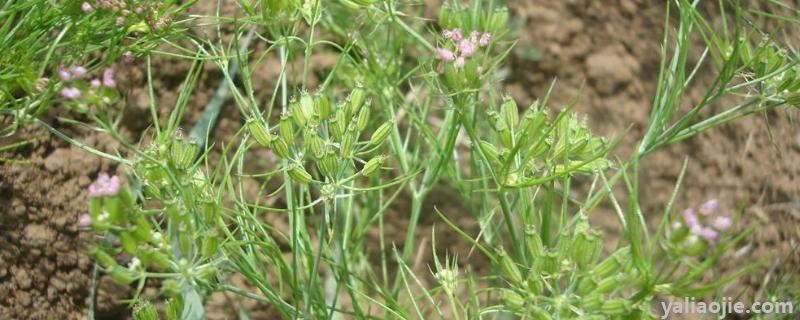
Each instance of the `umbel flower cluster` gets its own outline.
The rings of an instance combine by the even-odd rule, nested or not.
[[[463,67],[468,59],[473,56],[478,48],[484,48],[488,46],[492,38],[492,34],[488,32],[484,32],[472,31],[468,37],[464,37],[460,28],[443,31],[442,36],[446,41],[445,46],[436,48],[437,58],[446,63],[451,63],[454,67],[459,68]]]
[[[251,134],[260,145],[271,149],[276,156],[287,161],[288,165],[284,169],[293,181],[302,184],[316,183],[322,184],[323,198],[329,200],[333,195],[333,191],[342,184],[352,180],[360,175],[365,176],[370,175],[378,170],[386,159],[382,154],[375,155],[391,132],[394,123],[388,121],[375,128],[366,141],[360,141],[365,134],[371,113],[371,102],[367,99],[365,90],[359,85],[352,91],[347,99],[333,107],[327,97],[321,94],[313,95],[305,92],[301,93],[299,98],[290,102],[287,112],[282,115],[278,124],[270,128],[262,117],[252,118],[247,121],[247,126]],[[311,168],[317,168],[313,176]]]
[[[671,248],[674,255],[687,254],[695,256],[705,253],[708,248],[718,243],[722,233],[729,229],[732,224],[732,218],[718,214],[719,208],[719,201],[714,198],[705,202],[695,209],[691,207],[684,210],[681,216],[681,221],[673,223],[672,230],[670,237],[673,247]]]

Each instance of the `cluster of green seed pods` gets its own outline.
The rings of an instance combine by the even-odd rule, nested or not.
[[[387,121],[378,126],[367,136],[366,132],[371,123],[371,104],[364,89],[358,85],[350,94],[346,100],[334,106],[324,94],[314,95],[304,92],[290,102],[286,113],[282,114],[277,125],[270,127],[264,119],[254,118],[247,120],[247,128],[258,144],[271,149],[276,156],[288,162],[285,170],[293,181],[302,184],[306,184],[316,181],[340,181],[356,174],[369,175],[379,170],[387,157],[376,153],[387,139],[393,128],[393,122]],[[361,170],[356,170],[360,164]]]
[[[495,142],[481,140],[473,145],[473,149],[480,152],[491,167],[496,169],[506,187],[531,186],[551,175],[574,174],[588,174],[602,171],[610,167],[610,162],[604,157],[607,147],[604,139],[591,134],[585,121],[581,121],[573,114],[563,114],[551,122],[544,108],[535,103],[520,115],[518,105],[510,98],[505,98],[499,109],[487,111],[487,117],[495,134]]]
[[[556,242],[550,247],[544,246],[535,226],[529,225],[524,229],[526,263],[519,263],[501,248],[495,250],[495,255],[502,278],[510,287],[500,289],[498,294],[506,307],[516,314],[533,319],[627,319],[633,314],[639,315],[650,306],[633,305],[624,295],[629,293],[623,289],[636,289],[643,284],[640,276],[631,268],[631,255],[628,246],[618,249],[604,259],[600,259],[603,240],[600,234],[590,228],[585,216],[580,216],[570,231],[562,232]],[[551,297],[545,299],[539,297]]]

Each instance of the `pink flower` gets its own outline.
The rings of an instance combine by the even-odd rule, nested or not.
[[[93,9],[91,5],[87,2],[83,2],[81,6],[81,8],[84,13],[88,13],[92,11]]]
[[[63,88],[60,93],[63,98],[68,99],[76,99],[80,97],[82,92],[78,89],[73,87],[66,87],[68,88]]]
[[[437,58],[443,60],[448,61],[452,61],[456,58],[453,52],[447,49],[441,48],[436,48],[436,50]]]
[[[686,228],[692,229],[700,226],[700,224],[693,208],[689,208],[683,211],[683,218],[686,226],[688,227]]]
[[[120,188],[120,184],[119,177],[115,175],[110,177],[107,173],[100,173],[97,179],[90,185],[88,189],[89,197],[95,197],[114,196],[119,192]]]
[[[475,52],[475,46],[472,42],[465,39],[460,41],[458,45],[458,49],[460,52],[462,57],[468,58],[469,57]]]
[[[92,79],[90,82],[90,86],[94,88],[97,88],[101,86],[101,81],[98,79]]]
[[[699,208],[699,211],[704,215],[709,215],[713,213],[718,210],[719,206],[719,201],[716,199],[711,199],[702,204]]]
[[[453,63],[453,65],[457,68],[463,67],[465,64],[465,57],[461,56],[457,57]]]
[[[478,42],[478,38],[480,34],[480,33],[476,31],[472,31],[470,34],[470,41],[474,43],[476,43]]]
[[[487,32],[482,34],[479,41],[479,45],[482,47],[484,47],[488,45],[490,43],[492,36],[490,33]]]
[[[455,41],[461,41],[463,38],[461,30],[462,29],[456,28],[452,30],[452,37],[451,39]]]
[[[114,70],[110,68],[106,68],[103,73],[103,77],[102,82],[103,86],[110,88],[112,88],[116,87],[116,82],[114,79]]]
[[[710,243],[715,243],[717,239],[718,235],[717,231],[713,230],[712,228],[706,227],[697,227],[699,228],[694,228],[692,229],[692,233],[693,233],[709,242]]]
[[[63,68],[60,68],[58,72],[59,79],[60,79],[63,81],[68,81],[72,80],[72,74],[67,70]]]
[[[87,74],[87,70],[83,67],[79,66],[77,67],[73,67],[71,71],[72,71],[73,76],[76,78],[82,78]]]
[[[82,214],[79,218],[78,222],[78,226],[81,228],[88,228],[91,224],[91,219],[90,215],[86,214]]]
[[[453,31],[449,30],[445,30],[442,32],[442,36],[447,39],[452,39],[453,37]]]
[[[724,231],[729,228],[732,224],[732,220],[731,219],[727,217],[726,217],[721,216],[717,217],[713,220],[712,225],[713,227],[720,231]]]

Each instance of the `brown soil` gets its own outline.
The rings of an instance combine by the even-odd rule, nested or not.
[[[509,3],[520,23],[519,48],[534,48],[542,54],[539,60],[531,61],[518,54],[511,57],[506,91],[524,105],[542,95],[554,77],[559,79],[553,106],[561,106],[576,95],[582,82],[587,84],[577,111],[586,115],[595,132],[607,135],[620,134],[627,126],[634,125],[617,152],[622,155],[630,154],[643,130],[655,85],[664,9],[662,2],[621,0],[610,3],[586,0],[568,1],[517,1]],[[0,153],[0,157],[29,161],[25,163],[4,163],[0,169],[0,236],[4,244],[0,249],[0,319],[79,319],[85,317],[91,284],[92,263],[84,254],[91,235],[76,228],[77,219],[86,209],[85,189],[98,172],[116,170],[112,163],[91,155],[51,135],[44,129],[31,126],[10,137],[0,139],[0,145],[35,138],[34,144]],[[677,178],[683,159],[690,161],[685,182],[676,207],[695,205],[709,198],[719,198],[728,213],[743,208],[743,225],[758,222],[764,224],[746,242],[741,254],[723,262],[723,269],[731,269],[761,257],[769,257],[769,265],[737,282],[730,290],[751,292],[770,285],[780,271],[794,275],[800,264],[800,254],[794,249],[800,237],[800,183],[797,179],[800,168],[796,161],[800,153],[800,130],[791,117],[797,113],[780,111],[745,119],[709,132],[651,155],[642,171],[642,200],[647,217],[658,218]],[[123,129],[126,136],[136,142],[149,121],[147,93],[142,61],[137,61],[126,76],[126,108]],[[165,113],[177,98],[177,92],[189,65],[158,57],[154,62],[154,88]],[[128,291],[105,278],[99,278],[97,318],[114,320],[129,312],[116,301],[127,297]],[[193,123],[221,80],[219,72],[209,64],[194,92],[187,123]],[[60,124],[53,113],[46,121],[85,144],[113,154],[116,144],[105,135]],[[436,231],[445,228],[429,207],[419,229],[419,242],[427,247],[422,254],[421,271],[427,271],[432,225],[436,223]],[[437,242],[459,256],[462,263],[474,263],[472,268],[482,268],[481,262],[466,260],[469,246],[455,237],[437,236]],[[237,111],[223,113],[216,136],[219,143],[241,126]],[[254,73],[256,86],[274,87],[275,58],[271,58]],[[606,208],[595,215],[611,236],[618,227]],[[403,237],[404,224],[391,225],[405,215],[398,214],[398,219],[387,219],[387,233]],[[445,213],[461,211],[457,203],[436,206]],[[211,304],[223,309],[231,307],[222,296]],[[228,316],[232,312],[212,310],[209,315]],[[468,228],[474,227],[466,217],[458,223]],[[697,100],[701,90],[695,90],[688,98]],[[331,59],[321,59],[320,64],[329,66]]]

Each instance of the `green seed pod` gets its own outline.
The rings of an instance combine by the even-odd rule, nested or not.
[[[266,147],[270,147],[271,143],[274,138],[265,125],[260,120],[254,119],[247,119],[246,125],[251,134],[254,138],[261,146]]]
[[[127,223],[126,219],[124,219],[122,201],[117,197],[105,197],[103,200],[105,210],[108,214],[108,218],[107,222],[112,225],[123,225]]]
[[[364,176],[368,176],[377,171],[381,166],[383,162],[384,158],[384,156],[376,156],[368,161],[364,166],[361,171],[360,174]]]
[[[189,230],[188,231],[184,224],[181,229],[177,236],[179,249],[185,255],[189,254],[192,242],[191,234]]]
[[[347,121],[343,116],[345,112],[340,110],[336,112],[334,119],[329,122],[329,131],[330,133],[336,141],[341,141],[346,130],[346,125]]]
[[[357,138],[357,133],[355,130],[355,126],[351,124],[348,129],[343,138],[341,143],[340,150],[341,156],[345,158],[350,158],[352,155],[354,145]]]
[[[203,207],[203,219],[206,224],[213,224],[218,214],[216,202],[212,199],[202,199]]]
[[[586,310],[594,311],[600,309],[605,299],[602,295],[598,294],[592,294],[584,297],[580,300],[580,307]]]
[[[312,178],[310,174],[305,170],[301,164],[294,164],[289,167],[288,173],[291,178],[297,182],[301,184],[307,184],[311,182]]]
[[[602,246],[602,238],[597,233],[590,230],[585,231],[577,234],[576,233],[572,249],[572,258],[580,270],[585,270],[590,267],[594,266],[599,256]]]
[[[509,97],[505,97],[501,106],[501,113],[504,120],[509,127],[516,127],[519,122],[519,113],[517,105],[513,98]]]
[[[312,154],[318,159],[322,158],[325,154],[325,147],[326,143],[322,138],[317,135],[313,135],[310,139],[309,146],[309,148]]]
[[[616,298],[610,299],[604,301],[601,308],[601,312],[607,315],[611,316],[618,315],[622,315],[628,312],[631,307],[630,302],[624,299],[620,298]]]
[[[533,295],[538,295],[542,293],[544,288],[543,282],[540,276],[534,272],[530,272],[526,281],[527,289],[528,292]]]
[[[293,99],[289,104],[289,113],[294,123],[299,127],[303,128],[308,120],[308,115],[306,115],[302,108],[300,103]]]
[[[284,140],[288,144],[294,142],[294,130],[288,115],[284,114],[281,117],[279,124],[279,132],[280,138]]]
[[[125,268],[118,265],[113,267],[112,266],[110,273],[112,278],[117,281],[124,284],[131,284],[134,280],[134,276],[131,271]]]
[[[161,290],[166,296],[173,297],[177,297],[181,294],[180,284],[174,279],[167,279],[162,282]],[[175,301],[180,301],[175,299],[171,299],[165,307],[168,315],[169,311],[171,305],[176,305]],[[178,315],[182,307],[182,306],[178,308]]]
[[[93,251],[90,252],[90,254],[98,264],[108,269],[112,268],[117,265],[116,260],[107,253],[103,248],[99,247],[95,247]]]
[[[197,273],[197,279],[201,281],[209,284],[213,284],[217,283],[217,275],[219,272],[217,268],[212,266],[213,267],[207,267],[200,269]]]
[[[545,250],[542,242],[541,237],[538,232],[536,226],[530,224],[525,226],[524,232],[525,236],[525,244],[529,258],[533,260],[537,260],[541,257]]]
[[[348,109],[347,116],[350,117],[359,112],[364,103],[366,97],[366,93],[363,87],[359,84],[353,90],[348,98]]]
[[[540,257],[540,259],[534,261],[534,265],[536,270],[543,273],[548,274],[554,274],[559,271],[560,263],[558,254],[559,253],[547,250]]]
[[[123,250],[131,254],[135,254],[138,246],[137,241],[131,232],[130,232],[125,231],[120,233],[120,242],[122,246]]]
[[[488,142],[483,140],[479,140],[479,145],[483,153],[486,157],[491,166],[499,162],[499,152],[496,147],[492,144]]]
[[[154,306],[148,302],[141,302],[134,307],[133,313],[133,320],[159,320],[160,318]]]
[[[286,159],[289,157],[290,153],[289,148],[286,142],[282,139],[275,139],[272,144],[272,150],[279,158]]]
[[[500,295],[501,299],[505,306],[511,310],[518,311],[524,309],[526,301],[520,294],[513,290],[504,288],[500,289]]]
[[[328,119],[331,114],[331,109],[330,102],[327,96],[323,94],[317,94],[314,100],[315,113],[319,116],[320,119]]]
[[[619,288],[620,284],[624,281],[624,277],[621,273],[616,275],[613,275],[605,278],[599,281],[596,288],[592,290],[592,294],[606,294],[611,292]]]
[[[495,123],[495,127],[501,143],[504,147],[511,149],[514,145],[513,140],[513,136],[510,129],[507,125],[504,120],[500,119]]]
[[[368,123],[370,114],[370,108],[362,108],[358,115],[357,119],[356,120],[356,128],[359,132],[363,131],[366,127]]]
[[[315,107],[315,103],[314,99],[311,95],[306,92],[302,92],[299,104],[299,108],[306,120],[306,121],[310,119],[314,113]]]
[[[161,252],[153,250],[148,253],[147,257],[150,261],[153,264],[157,267],[163,270],[169,270],[172,266],[171,261],[167,255]]]
[[[597,265],[592,269],[591,274],[599,278],[605,278],[611,275],[622,271],[624,264],[627,264],[630,260],[630,251],[629,247],[625,247],[616,251],[613,254]]]
[[[499,260],[500,268],[502,274],[507,278],[510,283],[514,284],[518,284],[522,283],[522,278],[521,273],[516,264],[501,246],[500,248],[496,249],[496,254]]]
[[[335,178],[337,170],[337,158],[335,152],[332,150],[328,150],[322,158],[322,159],[316,162],[316,165],[320,173],[325,176],[331,178]]]
[[[478,71],[478,63],[473,59],[469,59],[464,66],[464,78],[469,85],[469,86],[474,88],[479,85],[480,75]]]
[[[202,256],[210,259],[215,256],[219,246],[219,237],[217,233],[212,231],[207,233],[203,240],[202,249]]]
[[[536,306],[532,306],[534,307],[531,307],[528,314],[530,319],[535,320],[551,320],[552,318],[549,314],[540,308]]]
[[[152,242],[152,230],[148,220],[143,214],[138,214],[135,218],[135,227],[133,233],[134,238],[139,241],[146,242]]]
[[[587,276],[580,279],[577,286],[577,293],[581,295],[586,294],[593,290],[597,287],[597,282],[591,277]]]
[[[373,147],[380,146],[387,138],[391,132],[392,127],[393,123],[390,121],[384,123],[375,130],[370,138],[369,145]]]

